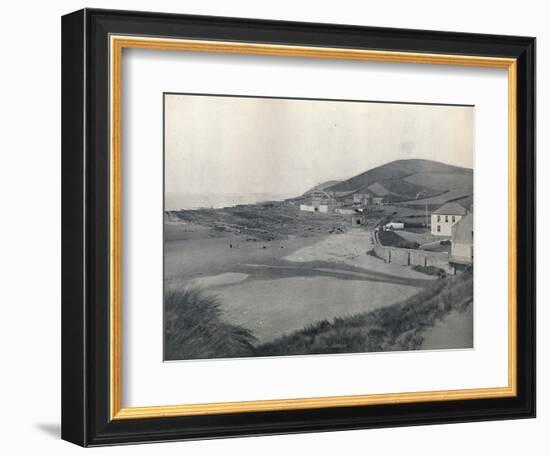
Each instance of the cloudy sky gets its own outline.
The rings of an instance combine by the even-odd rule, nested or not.
[[[334,179],[346,179],[374,167],[397,159],[418,158],[434,160],[465,167],[473,167],[473,139],[474,109],[470,107],[415,105],[380,103],[247,98],[187,95],[165,95],[165,192],[170,193],[264,193],[288,195],[300,194],[318,183]]]

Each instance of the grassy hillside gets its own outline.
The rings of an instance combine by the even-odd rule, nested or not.
[[[414,185],[428,187],[437,190],[471,189],[473,188],[473,173],[463,173],[459,174],[453,173],[418,173],[405,178],[404,181]]]
[[[473,302],[473,277],[469,272],[464,274],[434,281],[425,289],[409,299],[394,305],[369,312],[335,319],[332,321],[324,320],[255,348],[256,356],[320,354],[360,352],[395,351],[420,349],[423,341],[423,333],[440,321],[452,311],[464,312]]]
[[[453,174],[457,175],[466,174],[471,174],[473,170],[469,169],[453,166],[438,162],[428,160],[414,159],[409,160],[397,160],[372,169],[355,176],[347,180],[340,182],[324,189],[337,192],[341,191],[362,190],[366,189],[374,183],[391,180],[404,180],[406,177],[421,173],[428,174]],[[416,182],[418,183],[413,183],[424,188],[428,188],[425,184]]]
[[[337,184],[342,181],[336,180],[331,180],[319,184],[308,190],[309,191],[304,192],[304,196],[314,191],[319,190],[324,190]]]
[[[471,206],[473,189],[458,189],[444,192],[436,196],[414,200],[408,200],[403,204],[412,207],[423,207],[428,206],[429,210],[432,210],[448,202],[454,201],[462,205],[467,209]]]
[[[429,188],[424,185],[419,185],[408,182],[406,177],[402,179],[390,179],[381,181],[371,185],[367,188],[378,196],[383,196],[390,201],[403,201],[412,199],[432,197],[441,194],[441,190]]]

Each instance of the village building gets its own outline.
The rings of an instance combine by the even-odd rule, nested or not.
[[[332,196],[325,192],[320,190],[316,190],[307,195],[310,197],[310,201],[300,205],[300,210],[308,212],[335,213],[337,205],[336,200]]]
[[[382,196],[376,196],[372,197],[372,204],[375,205],[383,205],[384,203],[384,197]]]
[[[336,212],[342,215],[352,215],[357,213],[357,212],[354,208],[348,207],[338,207],[336,210]]]
[[[365,224],[366,222],[366,217],[364,214],[358,213],[356,213],[352,215],[351,219],[352,227],[359,227]]]
[[[452,227],[462,219],[467,214],[467,210],[461,205],[455,202],[448,202],[443,205],[434,211],[431,216],[431,234],[438,236],[446,236],[450,237],[452,234]]]
[[[372,203],[372,195],[369,193],[363,193],[359,192],[354,194],[353,195],[353,202],[354,206],[358,206],[358,207],[371,205]]]
[[[451,261],[460,263],[471,264],[473,263],[474,248],[473,243],[473,239],[474,235],[473,230],[473,214],[469,213],[452,227],[451,252]]]
[[[402,230],[405,228],[405,223],[401,222],[389,222],[383,226],[383,230],[385,231]]]

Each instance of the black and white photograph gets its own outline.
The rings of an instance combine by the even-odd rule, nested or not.
[[[280,356],[461,349],[473,349],[474,185],[474,106],[349,100],[309,99],[174,93],[164,93],[164,361]]]

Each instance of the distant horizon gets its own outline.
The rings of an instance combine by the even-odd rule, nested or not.
[[[288,196],[294,194],[286,192],[281,193],[263,192],[233,192],[229,193],[225,192],[216,192],[212,191],[206,192],[180,191],[172,192],[166,190],[165,195],[192,195],[196,196],[205,195],[214,195],[218,196],[223,195],[239,195],[246,196],[255,195]],[[313,187],[331,181],[338,182],[342,182],[370,170],[399,161],[416,160],[422,160],[412,158],[410,159],[403,159],[393,160],[374,167],[367,170],[364,170],[347,177],[337,178],[320,181],[313,185]],[[427,160],[451,166],[459,166],[449,164],[444,162],[439,162],[435,160]],[[462,168],[474,171],[473,168],[461,167]],[[309,190],[309,189],[301,193],[303,194]]]
[[[333,180],[342,181],[379,166],[400,160],[429,160],[473,170],[473,152],[474,148],[473,125],[474,108],[467,106],[450,106],[346,101],[249,98],[168,94],[165,99],[165,193],[217,194],[302,194],[314,186]]]

